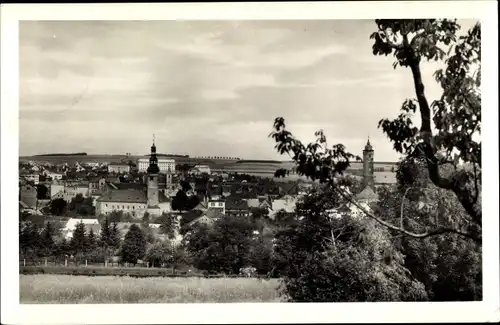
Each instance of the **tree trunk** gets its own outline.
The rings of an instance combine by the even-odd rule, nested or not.
[[[412,72],[416,94],[419,106],[421,117],[421,125],[420,132],[424,141],[423,152],[425,156],[430,179],[435,185],[441,188],[453,191],[466,211],[478,226],[482,226],[482,210],[479,203],[475,202],[475,196],[467,187],[467,182],[456,181],[452,178],[448,179],[440,177],[438,160],[436,156],[436,148],[432,146],[431,111],[425,93],[425,88],[422,79],[419,61],[413,57],[410,63],[410,67]]]

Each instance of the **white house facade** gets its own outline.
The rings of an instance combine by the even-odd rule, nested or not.
[[[165,173],[169,172],[174,174],[175,170],[175,161],[176,160],[172,159],[159,158],[157,164],[160,170],[160,172]],[[150,162],[148,158],[139,158],[137,161],[137,167],[139,172],[146,172],[150,164]]]

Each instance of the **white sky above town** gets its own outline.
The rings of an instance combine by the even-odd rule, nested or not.
[[[316,130],[324,129],[330,144],[343,143],[353,153],[360,154],[368,136],[375,147],[375,161],[396,161],[398,157],[387,138],[377,126],[381,118],[398,116],[402,101],[415,95],[409,69],[392,69],[393,57],[373,56],[369,36],[375,29],[374,20],[325,20],[318,21],[198,21],[20,22],[20,156],[53,152],[86,152],[90,154],[143,154],[148,152],[154,132],[159,152],[183,154],[194,156],[228,156],[255,159],[288,159],[276,153],[273,140],[268,138],[275,117],[284,116],[291,131],[301,140],[312,141]],[[427,95],[431,101],[439,97],[440,89],[431,75],[440,65],[425,62],[422,66]],[[473,21],[459,21],[464,29],[473,26]]]

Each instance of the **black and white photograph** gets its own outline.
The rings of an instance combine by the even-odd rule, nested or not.
[[[17,306],[16,320],[24,308],[36,308],[46,323],[51,316],[67,323],[122,323],[129,307],[152,321],[148,306],[179,306],[168,310],[196,314],[198,306],[215,306],[206,322],[222,321],[216,315],[239,305],[256,313],[265,309],[255,322],[266,319],[264,313],[298,312],[303,304],[324,311],[322,321],[337,322],[334,314],[348,307],[351,313],[363,314],[363,308],[401,306],[432,307],[437,318],[414,311],[416,319],[438,320],[467,314],[458,302],[477,307],[476,321],[499,321],[498,252],[498,95],[497,42],[497,18],[480,16],[498,5],[493,2],[455,2],[464,12],[431,10],[432,1],[423,6],[413,3],[416,13],[383,14],[391,4],[364,3],[377,11],[344,17],[327,9],[318,16],[297,13],[286,15],[286,3],[275,3],[246,10],[246,4],[152,4],[148,20],[144,10],[123,9],[88,4],[81,11],[62,6],[60,13],[43,4],[38,18],[28,5],[12,5],[12,16],[17,12],[14,32],[2,21],[2,43],[16,48],[12,55],[2,48],[2,298]],[[105,319],[95,315],[50,315],[51,306],[96,308],[110,304],[124,309]],[[177,320],[163,315],[157,322],[182,322],[202,315],[185,315]],[[4,292],[4,282],[13,282],[14,295]],[[365,316],[364,321],[381,321],[383,316]],[[251,321],[253,314],[231,318]],[[351,11],[361,4],[344,3]],[[490,61],[484,70],[482,53]],[[157,14],[162,7],[167,12],[163,18]],[[402,314],[398,321],[412,321]]]

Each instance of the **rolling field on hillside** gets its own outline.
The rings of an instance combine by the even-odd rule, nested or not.
[[[244,173],[260,177],[273,177],[275,171],[280,168],[289,168],[293,165],[289,162],[269,161],[253,161],[218,159],[197,158],[185,157],[172,157],[176,162],[176,164],[186,164],[193,165],[200,164],[207,165],[215,172],[240,173]],[[60,163],[66,162],[70,164],[77,162],[82,163],[88,162],[111,163],[125,163],[131,160],[134,162],[139,158],[144,156],[107,155],[92,155],[76,156],[69,155],[67,156],[24,156],[20,157],[20,161],[26,162],[31,161],[39,162]],[[294,180],[299,177],[291,176],[285,180]]]
[[[66,303],[70,304],[79,303],[188,303],[209,302],[213,303],[220,302],[280,302],[277,279],[263,280],[251,278],[218,278],[214,279],[200,278],[140,278],[101,276],[94,277],[63,275],[54,275],[39,274],[35,275],[20,275],[20,302],[29,304]]]
[[[123,155],[69,155],[67,156],[23,156],[19,157],[19,161],[51,162],[49,163],[62,163],[66,162],[71,163],[80,162],[78,163],[91,162],[97,162],[102,163],[106,162],[111,163],[127,162],[129,160],[136,161],[137,159],[147,157],[144,155],[133,155],[129,156]],[[206,164],[215,167],[220,167],[229,164],[231,165],[237,162],[237,160],[219,159],[196,158],[190,157],[179,157],[175,156],[173,157],[167,156],[167,158],[173,158],[178,164],[182,164],[186,163],[191,164]],[[160,153],[159,155],[160,159],[164,157]]]

